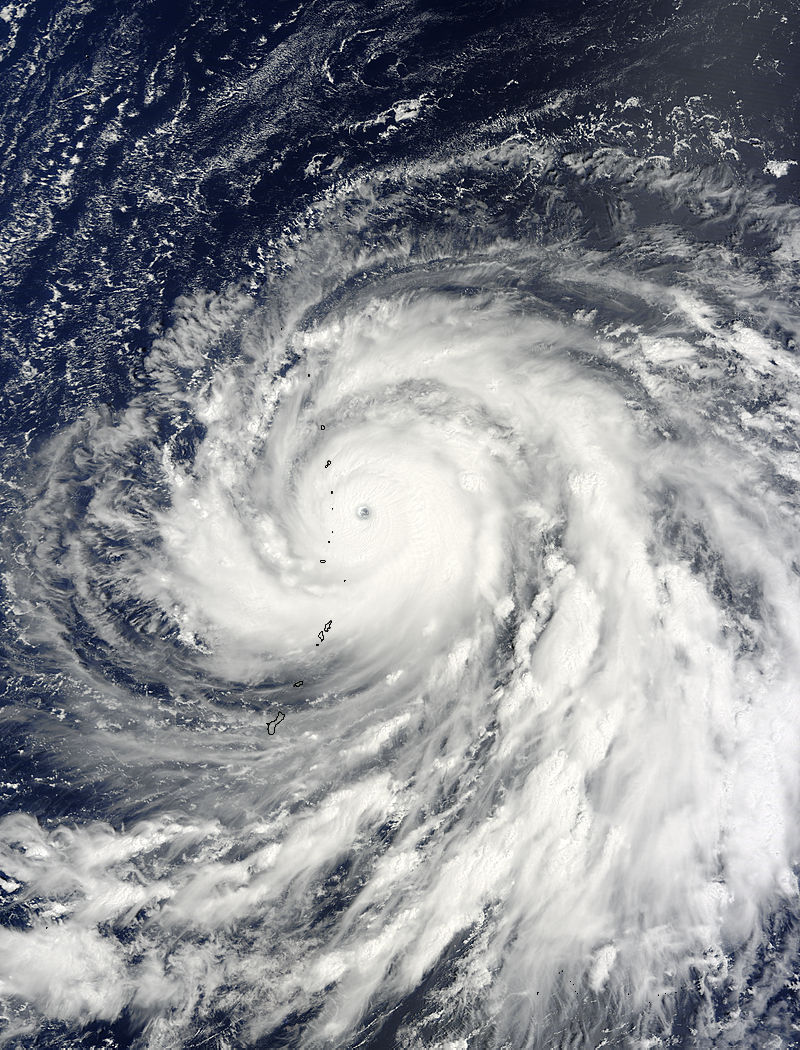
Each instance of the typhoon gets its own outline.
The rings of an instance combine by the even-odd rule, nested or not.
[[[609,44],[601,15],[503,6],[435,13],[409,4],[369,7],[369,26],[347,5],[245,15],[215,4],[183,22],[143,29],[146,3],[95,32],[70,5],[4,9],[10,70],[35,52],[67,108],[56,113],[29,85],[7,95],[4,123],[15,161],[7,180],[8,349],[3,407],[2,555],[3,787],[0,823],[0,1041],[13,1048],[378,1048],[795,1047],[800,946],[800,457],[800,213],[791,164],[743,106],[714,108],[714,63],[704,97],[674,76],[670,48],[726,23],[735,6],[700,5],[710,22],[634,8],[640,33]],[[64,165],[31,201],[32,152],[38,134]],[[797,27],[778,11],[771,33],[755,18],[763,51]],[[69,104],[83,106],[78,144],[62,152]],[[484,84],[472,114],[459,109],[470,81]],[[222,202],[208,187],[223,174],[235,189]],[[119,83],[140,84],[129,119]],[[57,294],[25,299],[24,278]],[[103,41],[120,49],[121,73],[102,52]],[[38,132],[22,118],[47,111]]]

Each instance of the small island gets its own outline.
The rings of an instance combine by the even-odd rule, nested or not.
[[[285,717],[284,712],[278,711],[276,717],[266,723],[268,735],[274,735],[277,726]]]

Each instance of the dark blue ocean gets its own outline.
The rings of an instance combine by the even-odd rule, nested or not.
[[[710,1],[181,3],[18,0],[0,10],[0,1047],[22,1050],[357,1050],[800,1047],[800,15],[796,4]]]

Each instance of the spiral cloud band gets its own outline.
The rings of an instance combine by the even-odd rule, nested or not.
[[[434,1046],[662,1045],[689,1017],[699,1045],[746,1046],[789,974],[763,965],[766,952],[789,959],[795,946],[800,656],[797,425],[797,211],[755,185],[745,194],[719,170],[693,173],[612,150],[570,156],[515,134],[498,145],[342,183],[263,249],[264,285],[184,298],[149,355],[132,401],[116,411],[91,407],[43,446],[19,482],[19,512],[11,518],[8,615],[24,645],[49,657],[15,672],[35,677],[37,702],[14,711],[18,732],[38,732],[51,762],[68,771],[76,806],[101,790],[106,818],[49,824],[21,811],[0,822],[4,887],[32,917],[0,932],[4,994],[28,1006],[11,1023],[19,1038],[37,1026],[123,1019],[145,1048],[198,1046],[202,1031],[219,1046]],[[693,243],[675,217],[685,203],[722,235]],[[747,233],[755,224],[772,245],[769,259],[748,255]]]

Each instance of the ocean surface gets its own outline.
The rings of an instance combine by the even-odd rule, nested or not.
[[[543,1050],[547,1048],[792,1048],[800,1045],[800,16],[795,0],[465,2],[19,0],[0,11],[0,1046],[20,1050]]]

